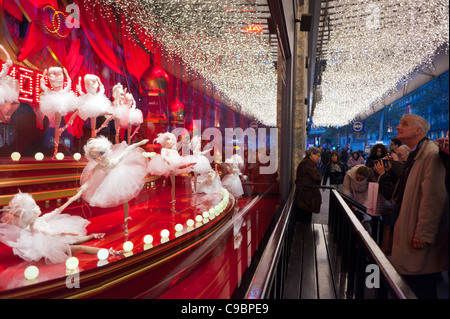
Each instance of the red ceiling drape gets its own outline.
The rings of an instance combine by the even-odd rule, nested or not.
[[[109,21],[103,17],[99,7],[92,5],[92,2],[88,0],[75,0],[80,10],[80,25],[93,48],[105,64],[115,72],[123,75],[125,70],[124,61],[122,60],[120,51],[122,46],[121,39],[121,34],[119,24],[114,21]],[[109,8],[103,8],[106,12]]]
[[[142,49],[142,44],[135,41],[146,37],[138,25],[132,25],[136,32],[130,33],[129,28],[126,27],[126,22],[124,16],[113,11],[112,8],[103,7],[101,11],[110,13],[111,17],[116,16],[117,20],[110,18],[106,18],[100,10],[99,6],[94,6],[90,0],[75,0],[80,9],[80,18],[81,26],[94,50],[101,58],[103,62],[115,72],[122,75],[129,73],[138,80],[142,74],[150,65],[150,53],[153,49],[152,41],[145,41],[146,45],[146,50]]]

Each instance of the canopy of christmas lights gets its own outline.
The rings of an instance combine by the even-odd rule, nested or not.
[[[185,71],[204,79],[209,86],[214,87],[231,106],[269,126],[276,126],[277,80],[277,72],[271,58],[269,35],[258,32],[246,32],[247,28],[257,19],[257,6],[251,6],[252,1],[243,2],[236,0],[159,0],[125,1],[103,0],[92,2],[91,6],[99,6],[103,15],[111,19],[115,18],[114,11],[118,11],[124,15],[128,21],[127,28],[133,28],[138,25],[162,46],[167,58],[179,57],[182,61]]]
[[[328,27],[329,39],[323,59],[326,60],[326,69],[322,72],[321,99],[317,101],[313,116],[313,123],[317,126],[335,126],[346,125],[378,103],[396,89],[398,84],[407,83],[412,73],[421,65],[430,64],[438,48],[449,42],[449,4],[447,0],[336,0],[328,10],[331,18]]]

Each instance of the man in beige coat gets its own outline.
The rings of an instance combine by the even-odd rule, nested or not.
[[[421,117],[413,114],[408,114],[403,116],[400,123],[396,128],[398,132],[397,138],[412,149],[403,173],[403,184],[401,180],[398,187],[400,195],[400,213],[395,225],[392,252],[392,262],[399,273],[403,275],[419,298],[437,298],[436,287],[440,273],[449,269],[448,224],[448,212],[445,208],[446,203],[445,168],[438,154],[438,147],[426,137],[428,131],[430,127],[429,123]]]

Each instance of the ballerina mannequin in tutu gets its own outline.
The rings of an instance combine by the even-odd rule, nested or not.
[[[92,74],[86,74],[84,77],[85,88],[87,93],[83,93],[81,85],[81,77],[79,77],[79,81],[77,86],[77,90],[79,94],[78,116],[85,121],[90,117],[91,123],[91,137],[95,138],[97,134],[96,127],[96,120],[98,116],[112,115],[112,108],[110,100],[105,95],[105,89],[99,77]]]
[[[153,157],[148,164],[147,172],[151,174],[161,176],[170,177],[171,185],[172,186],[171,191],[172,204],[175,204],[175,176],[191,172],[196,163],[194,162],[190,162],[187,158],[180,155],[177,150],[177,142],[174,134],[167,132],[165,133],[159,133],[157,138],[153,141],[161,145],[161,153]]]
[[[53,157],[54,159],[58,151],[59,141],[61,133],[70,125],[71,126],[76,115],[77,103],[76,95],[71,90],[71,80],[66,69],[63,69],[59,67],[52,67],[45,70],[41,79],[41,88],[43,91],[40,95],[40,111],[49,118],[50,122],[54,124],[55,128],[55,138],[54,136],[55,147]],[[61,128],[60,129],[61,117],[66,115],[73,112],[74,112],[70,119],[65,127]],[[45,83],[45,77],[47,74],[50,83],[54,90],[51,90]],[[64,80],[64,73],[67,80],[67,84],[65,88],[63,88]]]
[[[9,54],[4,47],[0,43],[0,51],[4,52],[6,56],[6,62],[2,66],[0,73],[0,122],[8,122],[12,114],[16,111],[20,104],[18,99],[19,95],[19,92],[17,80],[7,75],[10,68],[13,64]]]
[[[222,189],[222,185],[220,177],[216,166],[216,170],[211,168],[208,171],[203,173],[198,176],[198,184],[196,188],[197,188],[198,193],[212,194],[213,193],[220,193]]]
[[[90,206],[104,208],[117,206],[122,204],[124,208],[124,222],[125,236],[128,237],[128,229],[129,209],[128,201],[137,196],[144,186],[144,179],[147,174],[147,160],[142,156],[143,150],[140,146],[145,145],[149,140],[143,140],[140,142],[129,146],[124,142],[114,145],[104,136],[100,136],[88,141],[84,148],[85,155],[89,162],[84,169],[80,180],[81,186],[76,196],[82,196]]]
[[[74,251],[83,251],[90,254],[96,254],[102,248],[80,245],[83,243],[95,239],[100,239],[104,237],[105,233],[98,233],[87,235],[86,227],[90,222],[82,217],[65,214],[61,212],[74,201],[78,198],[75,196],[69,200],[63,205],[49,213],[42,215],[39,207],[31,195],[27,193],[18,192],[3,210],[0,220],[0,241],[13,249],[14,254],[27,261],[37,261],[44,257],[46,263],[58,263],[66,261]],[[115,254],[122,253],[109,249],[110,253]]]
[[[242,185],[241,178],[246,179],[246,176],[242,175],[241,170],[244,164],[242,157],[238,154],[234,154],[231,158],[226,159],[225,162],[226,168],[228,172],[222,179],[222,186],[226,189],[237,199],[244,194]]]
[[[132,94],[130,93],[126,93],[125,96],[125,103],[129,109],[128,121],[127,126],[128,124],[127,130],[128,128],[128,144],[131,144],[132,138],[136,135],[140,128],[140,126],[143,122],[143,114],[141,110],[137,108],[136,107],[136,103],[134,98]],[[137,126],[133,132],[134,133],[131,133],[132,129],[132,126]]]
[[[212,168],[208,158],[203,154],[209,153],[211,149],[206,150],[201,152],[201,138],[198,136],[193,136],[189,144],[189,148],[193,151],[193,155],[186,156],[190,162],[196,163],[192,171],[194,174],[194,183],[193,181],[194,189],[194,195],[197,191],[197,178],[199,174],[203,174],[209,172]]]
[[[98,130],[97,128],[97,132],[104,128],[112,120],[114,120],[116,133],[115,136],[115,143],[118,144],[120,143],[120,128],[128,128],[129,115],[131,106],[127,104],[126,94],[127,88],[124,89],[121,83],[117,83],[113,88],[112,93],[114,100],[112,104],[112,115],[108,118],[106,120]]]

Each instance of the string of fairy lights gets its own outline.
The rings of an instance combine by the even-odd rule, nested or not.
[[[422,65],[430,65],[438,49],[449,42],[449,4],[447,0],[336,0],[329,12],[332,18],[329,28],[329,40],[324,58],[327,62],[326,69],[322,72],[321,100],[316,103],[312,122],[317,126],[335,126],[346,125],[378,103],[396,89],[397,85],[407,83],[412,73]]]
[[[247,33],[242,30],[257,20],[258,8],[249,1],[244,4],[238,0],[158,0],[126,1],[103,0],[90,2],[90,6],[94,7],[102,16],[111,20],[116,18],[115,12],[120,12],[126,19],[126,27],[135,32],[135,26],[139,25],[140,31],[148,34],[163,47],[167,59],[181,58],[185,71],[202,78],[209,87],[214,87],[231,106],[269,126],[276,126],[277,110],[277,74],[275,66],[272,61],[269,36],[262,33]]]

